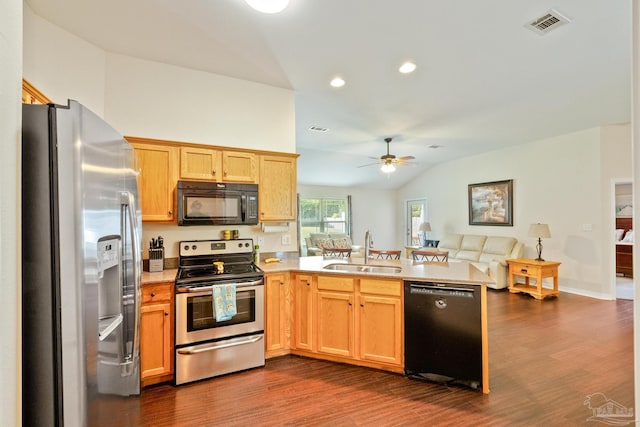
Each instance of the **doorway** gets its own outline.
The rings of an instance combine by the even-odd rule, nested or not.
[[[406,244],[409,246],[422,246],[425,237],[420,229],[421,224],[427,222],[427,204],[426,199],[415,199],[406,201]]]
[[[634,299],[634,284],[633,257],[634,243],[633,218],[633,186],[631,180],[616,180],[613,187],[614,203],[614,232],[615,240],[614,244],[615,248],[614,269],[615,299]]]

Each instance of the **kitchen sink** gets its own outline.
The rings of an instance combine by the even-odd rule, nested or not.
[[[398,273],[402,271],[401,267],[391,266],[370,265],[364,264],[345,264],[336,263],[327,265],[323,269],[327,270],[344,271],[355,272],[378,273]]]

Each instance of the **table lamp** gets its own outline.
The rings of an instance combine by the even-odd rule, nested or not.
[[[419,230],[422,234],[423,240],[423,245],[421,246],[427,246],[427,241],[426,243],[427,237],[427,233],[431,231],[430,223],[428,222],[424,222],[419,225]]]
[[[538,242],[536,246],[538,256],[535,261],[544,261],[541,256],[542,248],[543,246],[541,242],[541,238],[550,238],[550,232],[548,224],[535,223],[537,224],[531,224],[528,234],[529,237],[538,237]]]

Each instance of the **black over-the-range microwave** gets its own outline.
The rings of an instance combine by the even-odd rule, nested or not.
[[[258,184],[243,184],[179,180],[177,186],[178,225],[182,226],[197,225],[253,225],[258,224]]]

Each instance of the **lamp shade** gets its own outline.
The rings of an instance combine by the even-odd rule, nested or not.
[[[430,223],[428,222],[422,222],[419,227],[419,231],[424,232],[430,232],[431,230]]]
[[[531,224],[528,234],[529,237],[542,238],[549,238],[551,237],[549,228],[548,224],[545,224],[538,223],[534,224]]]

